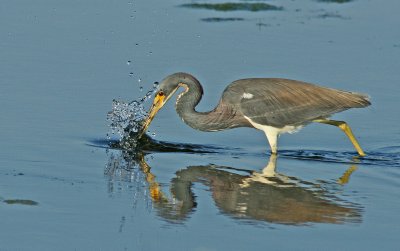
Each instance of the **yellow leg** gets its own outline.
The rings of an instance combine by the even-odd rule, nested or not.
[[[332,125],[339,127],[342,131],[344,131],[347,136],[350,140],[351,142],[354,146],[360,156],[366,156],[366,155],[360,146],[353,133],[350,127],[347,123],[343,121],[339,121],[323,119],[314,120],[314,122],[315,122]]]

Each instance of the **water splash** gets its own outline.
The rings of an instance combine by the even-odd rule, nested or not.
[[[137,136],[143,126],[143,122],[148,115],[144,107],[145,102],[149,100],[152,96],[158,86],[158,82],[154,82],[152,89],[147,92],[141,99],[128,102],[114,99],[112,103],[112,111],[108,112],[107,119],[109,123],[110,131],[107,138],[111,139],[110,134],[118,136],[119,140],[118,146],[124,149],[135,149],[137,146]]]

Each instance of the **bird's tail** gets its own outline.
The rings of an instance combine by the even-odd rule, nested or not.
[[[369,95],[361,93],[351,92],[351,93],[353,96],[354,97],[353,100],[355,104],[354,108],[355,107],[360,107],[358,108],[366,107],[370,105],[371,105],[371,99]]]

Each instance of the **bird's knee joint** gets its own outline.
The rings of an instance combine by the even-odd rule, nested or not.
[[[338,127],[342,130],[344,131],[347,130],[348,126],[346,122],[343,122],[339,124]]]

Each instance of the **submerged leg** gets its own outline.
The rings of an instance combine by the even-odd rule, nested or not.
[[[351,175],[356,169],[357,171],[357,166],[355,165],[351,165],[348,170],[344,171],[346,172],[336,181],[341,185],[344,185],[348,183]]]
[[[350,127],[347,123],[343,121],[339,121],[324,119],[313,120],[315,122],[332,125],[339,127],[341,130],[345,132],[345,133],[352,143],[360,156],[366,156],[366,155],[360,146],[353,133]]]
[[[271,179],[269,178],[274,178],[276,174],[275,169],[276,171],[276,166],[277,154],[272,153],[270,156],[269,161],[266,167],[265,166],[261,172],[253,171],[251,175],[243,179],[241,183],[238,185],[242,188],[245,188],[250,186],[252,182],[257,182],[267,184],[276,184],[276,180],[275,179]]]
[[[264,168],[262,171],[262,173],[264,176],[271,177],[275,176],[276,172],[276,171],[277,153],[272,153],[270,156],[268,164]]]
[[[279,135],[277,131],[273,130],[265,130],[265,133],[268,140],[269,144],[271,148],[271,152],[274,154],[278,153],[277,152],[277,143],[278,137]]]

